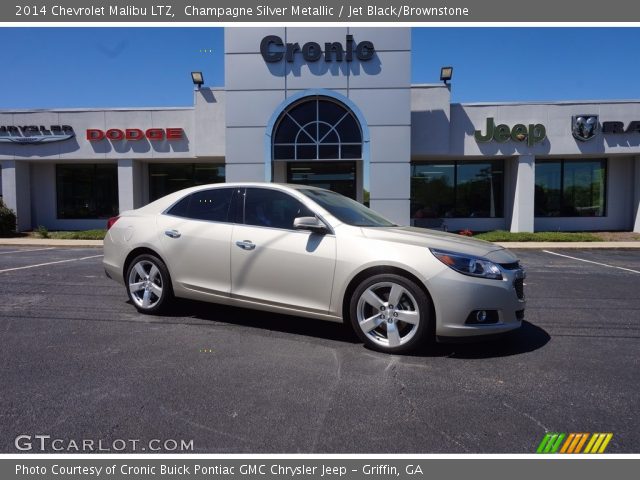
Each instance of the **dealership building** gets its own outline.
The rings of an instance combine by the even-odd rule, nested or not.
[[[225,87],[195,89],[193,106],[188,108],[138,108],[23,110],[0,110],[1,193],[4,203],[16,212],[20,231],[43,225],[49,229],[72,230],[105,227],[105,219],[187,186],[217,182],[260,181],[299,183],[329,188],[367,204],[398,223],[433,228],[480,231],[499,229],[518,231],[623,230],[640,232],[640,100],[452,104],[447,83],[411,85],[411,30],[407,28],[225,28]]]

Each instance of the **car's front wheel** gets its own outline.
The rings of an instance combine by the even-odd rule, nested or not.
[[[127,285],[127,292],[131,301],[140,312],[152,314],[158,313],[167,307],[173,296],[169,274],[166,266],[163,261],[151,254],[143,254],[133,259],[128,268],[126,273]]]
[[[373,349],[389,353],[403,353],[414,349],[426,339],[431,315],[430,300],[426,293],[414,282],[402,276],[393,274],[379,274],[366,279],[355,289],[350,302],[350,319],[355,332],[366,345]]]

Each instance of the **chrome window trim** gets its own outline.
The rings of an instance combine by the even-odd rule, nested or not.
[[[329,231],[326,235],[335,237],[335,230],[322,214],[318,213],[317,209],[321,207],[307,197],[301,194],[299,197],[284,189],[268,185],[262,186],[243,185],[227,186],[223,186],[225,184],[193,191],[175,201],[168,207],[159,214],[185,220],[195,221],[218,224],[233,225],[237,225],[283,231],[306,233],[311,234],[312,232],[307,230],[272,227],[253,225],[244,223],[244,202],[242,206],[243,220],[241,223],[235,222],[198,219],[176,215],[168,213],[175,205],[189,196],[202,191],[209,190],[227,188],[232,190],[232,203],[229,207],[233,207],[233,196],[236,190],[245,190],[251,188],[273,190],[281,192],[293,198],[301,203],[311,211],[317,217],[321,220]]]

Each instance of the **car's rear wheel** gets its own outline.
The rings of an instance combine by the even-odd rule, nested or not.
[[[403,353],[413,350],[424,341],[427,334],[431,315],[430,300],[424,291],[412,281],[399,275],[391,274],[379,274],[366,279],[355,289],[350,302],[350,319],[355,332],[366,345],[375,350],[391,353]]]
[[[126,276],[127,282],[127,292],[131,301],[140,312],[152,314],[160,312],[165,309],[173,297],[170,278],[167,268],[163,261],[151,254],[143,254],[133,259],[127,270]]]

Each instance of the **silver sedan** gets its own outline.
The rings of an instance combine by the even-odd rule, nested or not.
[[[351,324],[360,339],[372,349],[394,353],[407,352],[433,337],[463,337],[500,333],[519,328],[524,316],[523,271],[515,255],[495,244],[438,231],[399,226],[359,203],[331,191],[307,186],[258,183],[204,185],[176,192],[143,207],[110,219],[104,243],[104,265],[107,276],[123,284],[132,303],[142,313],[155,314],[164,310],[174,297],[179,297]]]

